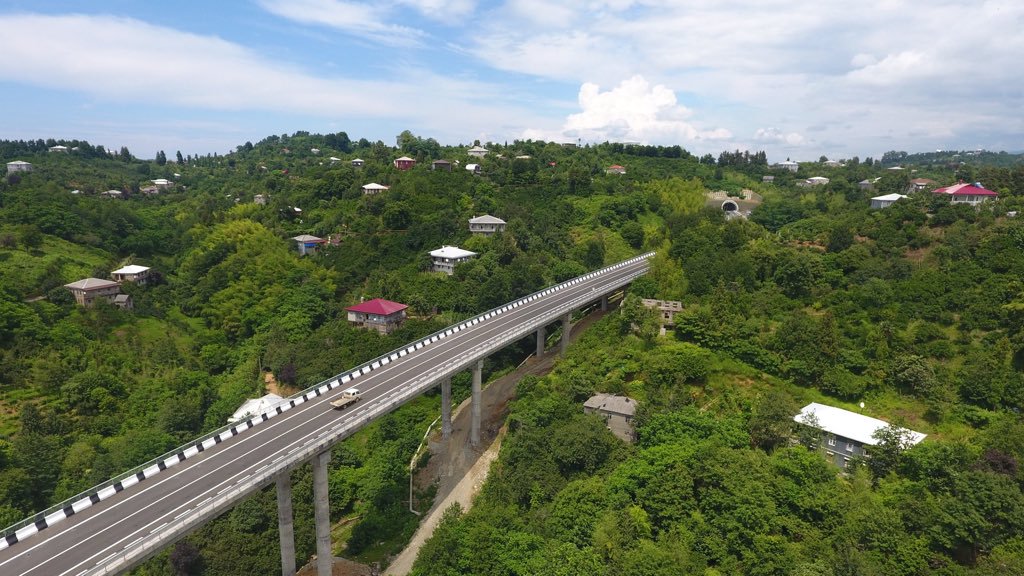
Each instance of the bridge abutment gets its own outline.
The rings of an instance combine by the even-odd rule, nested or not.
[[[331,544],[328,483],[328,467],[331,457],[329,449],[314,457],[312,461],[313,473],[314,503],[317,558],[317,576],[332,576],[333,555]]]
[[[279,529],[279,534],[282,568],[282,576],[295,576],[296,571],[294,535],[292,494],[290,472],[286,471],[276,478],[276,483]]]

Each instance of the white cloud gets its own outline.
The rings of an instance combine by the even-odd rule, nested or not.
[[[388,10],[386,6],[379,3],[369,4],[340,0],[259,0],[259,4],[268,12],[299,23],[326,26],[378,43],[393,46],[413,46],[418,44],[427,36],[423,31],[409,27],[387,23]],[[446,3],[442,0],[406,0],[422,11],[428,12],[435,6],[439,7]],[[467,2],[455,2],[462,5]]]
[[[662,85],[651,86],[642,76],[637,75],[622,82],[610,90],[602,92],[597,84],[585,83],[580,87],[578,100],[582,112],[569,115],[560,129],[556,131],[533,129],[525,131],[524,137],[537,139],[566,140],[580,139],[590,142],[610,141],[667,144],[690,142],[698,140],[725,140],[731,137],[731,133],[724,129],[701,130],[688,121],[693,112],[678,103],[674,92]]]
[[[130,135],[139,125],[118,112],[119,104],[162,106],[160,119],[184,126],[191,115],[217,120],[221,111],[226,124],[242,119],[238,130],[205,129],[220,134],[216,144],[237,144],[236,137],[259,138],[269,134],[324,126],[390,142],[403,127],[447,143],[466,142],[483,132],[506,138],[521,134],[523,127],[543,123],[540,113],[530,107],[534,97],[519,88],[473,80],[417,66],[393,67],[384,78],[370,80],[337,75],[336,68],[316,70],[274,59],[249,48],[215,37],[189,33],[132,19],[109,16],[9,14],[4,16],[5,33],[0,36],[0,54],[19,65],[7,68],[1,81],[10,86],[21,84],[75,93],[67,106],[92,108],[88,117],[108,117],[107,126],[66,122],[46,130],[59,134],[71,128],[99,142],[136,147],[167,148],[168,131],[143,137]],[[187,142],[213,142],[198,131],[181,130],[173,139],[183,149],[204,150]],[[37,122],[15,129],[29,138],[43,126]]]
[[[473,13],[476,6],[476,0],[396,0],[399,4],[412,7],[424,15],[441,22],[448,22],[453,24],[461,22],[463,18]]]
[[[757,129],[754,136],[754,140],[759,143],[778,144],[784,144],[790,146],[799,146],[805,144],[805,139],[801,134],[794,132],[785,133],[777,128],[772,127],[768,128],[761,128]]]
[[[5,32],[0,38],[0,53],[19,64],[5,72],[5,80],[56,88],[77,90],[110,100],[150,102],[229,110],[290,109],[295,112],[322,112],[334,109],[349,109],[364,113],[380,115],[391,113],[387,98],[362,96],[366,94],[392,94],[401,91],[401,87],[385,82],[340,78],[320,78],[282,62],[273,62],[239,45],[214,37],[196,35],[127,18],[77,15],[66,16],[12,15],[4,18]],[[46,38],[46,49],[40,49],[41,38]]]

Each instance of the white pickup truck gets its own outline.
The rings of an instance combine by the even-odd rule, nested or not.
[[[360,391],[356,388],[350,388],[343,391],[342,395],[330,402],[331,406],[335,409],[343,409],[356,402],[360,399]]]

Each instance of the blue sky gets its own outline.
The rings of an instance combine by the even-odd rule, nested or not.
[[[1016,0],[931,0],[927,3],[877,0],[848,3],[794,0],[502,0],[248,0],[155,2],[108,0],[103,3],[0,0],[0,54],[4,54],[0,83],[0,139],[79,138],[114,148],[128,146],[138,157],[151,157],[159,150],[189,154],[229,151],[243,142],[295,131],[338,132],[393,144],[402,129],[449,144],[531,138],[557,141],[675,143],[697,154],[732,149],[767,150],[770,161],[877,156],[888,150],[981,149],[1024,150],[1024,4]]]

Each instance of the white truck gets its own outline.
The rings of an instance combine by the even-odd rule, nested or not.
[[[356,388],[350,388],[343,391],[342,395],[330,402],[331,406],[335,409],[343,409],[356,402],[360,399],[360,391]]]

